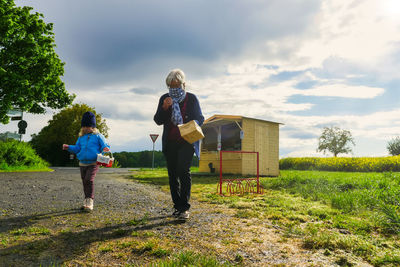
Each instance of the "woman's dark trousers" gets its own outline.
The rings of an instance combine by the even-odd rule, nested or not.
[[[174,142],[168,141],[166,148],[165,153],[167,164],[169,179],[170,190],[175,209],[182,212],[190,209],[189,198],[190,200],[191,186],[191,179],[190,168],[194,152],[193,146],[185,141],[183,142]]]

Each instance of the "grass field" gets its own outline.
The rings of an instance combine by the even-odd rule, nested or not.
[[[19,166],[15,167],[16,166],[8,166],[1,169],[0,168],[0,172],[49,172],[53,171],[52,169],[45,167],[28,167],[22,166],[24,167]]]
[[[355,266],[367,262],[375,266],[400,266],[400,173],[376,173],[297,171],[282,171],[279,177],[265,177],[260,179],[264,189],[264,194],[245,194],[241,196],[221,196],[217,194],[218,176],[207,176],[196,174],[197,169],[193,169],[192,199],[206,203],[207,210],[210,206],[216,214],[233,216],[234,220],[250,227],[231,228],[231,225],[221,228],[224,234],[218,237],[224,251],[243,246],[254,248],[269,243],[258,233],[276,233],[277,237],[273,242],[282,244],[282,249],[289,244],[311,252],[309,256],[323,254],[328,260],[323,262],[335,262],[340,266]],[[246,261],[241,254],[233,254],[225,261],[207,252],[212,251],[199,246],[192,239],[190,250],[179,250],[174,234],[161,234],[154,228],[148,228],[152,223],[147,216],[131,218],[127,221],[123,219],[119,210],[114,210],[112,214],[93,214],[89,216],[80,212],[42,218],[33,216],[20,227],[12,227],[9,231],[0,233],[0,256],[12,254],[38,257],[43,254],[50,255],[64,254],[65,250],[69,251],[65,266],[74,266],[77,262],[84,266],[96,261],[100,257],[102,261],[112,263],[122,262],[132,256],[156,266],[246,266]],[[169,191],[167,170],[163,169],[142,169],[132,171],[130,179],[159,186],[164,191]],[[240,235],[250,233],[254,228],[259,230],[245,244],[239,243]],[[71,253],[80,247],[87,248],[86,252],[75,256]],[[43,266],[64,266],[55,261],[53,265],[47,263]],[[175,231],[174,225],[169,225],[165,228]],[[131,230],[137,226],[142,226],[144,230]],[[285,255],[285,250],[279,250],[278,256]],[[205,235],[199,235],[196,240],[204,239]],[[191,228],[190,237],[194,235]]]
[[[248,194],[241,196],[222,197],[216,194],[219,177],[201,176],[193,175],[192,196],[200,201],[222,204],[235,209],[237,218],[257,218],[261,220],[269,220],[274,224],[283,229],[285,239],[300,239],[304,248],[312,250],[322,249],[327,256],[341,251],[355,257],[360,257],[376,266],[400,266],[400,173],[361,173],[305,171],[281,171],[280,177],[270,178],[262,178],[261,182],[265,190],[263,195]],[[152,171],[143,170],[134,175],[133,179],[143,182],[161,185],[164,190],[168,190],[168,180],[166,170],[159,169]],[[344,258],[338,265],[349,265],[348,259]]]

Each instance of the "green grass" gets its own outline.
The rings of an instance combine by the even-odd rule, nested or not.
[[[37,166],[3,166],[1,170],[0,168],[0,172],[52,172],[53,170],[49,168],[45,167]]]
[[[228,263],[222,263],[218,261],[215,257],[211,256],[207,256],[190,251],[184,251],[178,254],[174,255],[173,255],[172,259],[162,260],[151,266],[164,267],[169,267],[190,266],[208,267],[227,266],[233,266],[232,264]]]
[[[107,244],[108,245],[101,246],[99,247],[99,251],[103,253],[111,252],[113,251],[113,247],[112,246]]]
[[[374,220],[376,215],[380,218],[377,222],[382,228],[382,230],[388,233],[400,233],[400,193],[400,173],[357,173],[335,172],[303,171],[283,171],[279,179],[272,179],[264,180],[262,183],[265,188],[273,190],[282,190],[288,193],[299,196],[303,198],[324,203],[346,214],[353,215],[365,214],[370,220]]]
[[[138,219],[135,218],[127,222],[127,225],[130,226],[144,225],[148,223],[148,215],[146,215],[142,218]]]
[[[11,234],[15,236],[18,236],[26,234],[41,235],[48,235],[50,234],[50,230],[48,228],[42,227],[31,227],[27,228],[22,228],[10,231],[10,235]]]
[[[257,219],[261,221],[266,219],[283,229],[283,239],[300,238],[304,248],[312,250],[321,249],[330,254],[335,255],[337,251],[344,251],[352,254],[356,257],[360,257],[376,266],[393,265],[400,264],[400,173],[365,173],[343,172],[301,171],[281,171],[281,176],[273,178],[262,178],[261,183],[265,190],[264,194],[247,194],[240,196],[221,196],[217,194],[218,176],[197,176],[193,172],[192,179],[192,196],[198,200],[224,206],[235,210],[235,216],[244,219]],[[143,170],[133,174],[132,179],[161,186],[163,190],[169,191],[167,170],[159,169],[152,171]],[[263,240],[254,240],[255,244]],[[340,257],[339,262],[345,262]]]

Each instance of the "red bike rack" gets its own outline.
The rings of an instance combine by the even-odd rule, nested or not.
[[[259,181],[259,152],[241,151],[226,151],[220,150],[220,181],[218,185],[218,190],[220,195],[224,195],[223,192],[223,183],[226,182],[226,192],[230,195],[242,195],[245,193],[254,193],[261,194],[263,193],[263,189]],[[256,177],[245,178],[243,177],[239,178],[235,178],[225,179],[224,180],[222,172],[223,160],[223,153],[229,153],[252,154],[256,154],[257,158],[257,168]]]

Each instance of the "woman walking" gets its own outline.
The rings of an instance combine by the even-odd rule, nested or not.
[[[167,75],[166,82],[169,92],[161,96],[154,119],[157,125],[163,125],[162,144],[162,150],[167,162],[170,190],[174,208],[173,215],[183,220],[187,220],[190,215],[189,211],[190,207],[191,179],[190,168],[194,152],[199,157],[199,141],[191,144],[184,140],[181,136],[177,125],[186,123],[194,119],[200,127],[204,123],[204,118],[197,98],[193,93],[186,92],[185,83],[185,75],[183,71],[179,69],[174,69]]]

